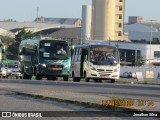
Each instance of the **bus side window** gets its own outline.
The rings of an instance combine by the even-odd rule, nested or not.
[[[36,47],[35,45],[34,51],[35,55],[38,55],[37,45]]]
[[[88,61],[88,50],[85,50],[85,61]]]
[[[81,61],[81,53],[82,49],[80,47],[79,49],[78,56],[78,60],[76,61]]]
[[[74,61],[75,51],[76,50],[72,50],[73,53],[71,57],[72,57],[72,61]]]
[[[77,47],[76,51],[75,60],[77,63],[78,59],[78,55],[79,49]]]
[[[77,51],[77,47],[74,51],[74,53],[73,58],[74,56],[73,60],[75,63],[77,56],[76,58],[77,54],[76,55]]]

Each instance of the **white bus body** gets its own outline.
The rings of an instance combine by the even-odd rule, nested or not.
[[[75,46],[72,57],[71,70],[71,74],[73,78],[73,81],[79,82],[81,78],[85,78],[86,82],[89,82],[90,79],[94,79],[95,81],[99,82],[102,80],[111,80],[112,83],[116,82],[115,81],[115,79],[119,79],[120,70],[120,66],[119,53],[118,48],[110,46],[106,44],[96,44],[91,43],[87,44],[79,45]]]

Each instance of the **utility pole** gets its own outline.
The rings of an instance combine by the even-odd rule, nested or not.
[[[151,19],[151,28],[150,41],[150,48],[149,52],[150,50],[149,57],[149,70],[150,72],[151,64],[151,44],[153,35],[151,34],[153,34],[152,31],[153,28],[152,21]]]

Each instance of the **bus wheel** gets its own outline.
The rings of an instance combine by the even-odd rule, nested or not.
[[[64,76],[63,79],[64,81],[68,81],[69,79],[69,77],[68,76]]]
[[[24,71],[23,75],[23,79],[28,79],[27,76],[27,75]]]
[[[111,79],[111,83],[115,83],[115,79]]]
[[[16,76],[16,79],[18,79],[18,76]]]
[[[86,72],[84,72],[84,74],[85,82],[89,82],[90,80],[90,79],[86,77]]]
[[[38,74],[36,76],[36,80],[41,80],[42,78],[42,76]]]
[[[88,82],[91,80],[89,78],[85,78],[85,81]]]

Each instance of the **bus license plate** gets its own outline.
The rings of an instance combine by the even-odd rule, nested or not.
[[[61,68],[52,68],[52,70],[61,70]]]
[[[101,76],[101,78],[109,78],[109,76]]]

